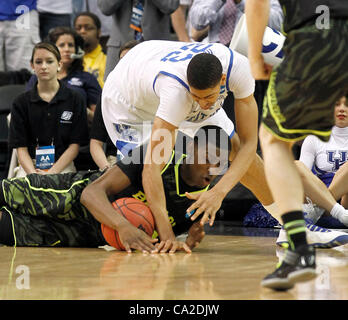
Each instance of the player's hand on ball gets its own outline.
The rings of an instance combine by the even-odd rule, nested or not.
[[[153,239],[148,235],[146,233],[127,222],[118,228],[118,233],[121,241],[127,252],[131,253],[133,248],[134,249],[144,252],[152,253],[151,252],[156,249],[154,244],[159,240],[157,239]]]
[[[196,220],[194,219],[198,218],[202,213],[203,215],[200,222],[202,226],[209,221],[210,226],[212,226],[214,222],[216,214],[220,207],[222,203],[223,197],[219,194],[213,189],[202,193],[192,194],[187,192],[185,193],[186,197],[192,200],[197,200],[187,209],[187,213],[195,212],[191,215],[191,220]]]

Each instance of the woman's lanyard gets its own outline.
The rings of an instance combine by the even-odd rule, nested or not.
[[[36,169],[45,170],[46,170],[50,169],[53,165],[55,161],[55,156],[54,135],[55,130],[56,132],[57,118],[57,108],[55,108],[55,118],[54,125],[51,131],[51,145],[45,146],[39,146],[39,141],[37,136],[37,145],[36,150],[35,165]]]

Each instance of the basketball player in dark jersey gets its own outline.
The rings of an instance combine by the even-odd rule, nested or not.
[[[132,225],[120,215],[116,213],[110,202],[123,197],[133,197],[146,203],[141,174],[143,169],[144,145],[137,148],[107,171],[86,171],[74,173],[47,175],[31,174],[24,178],[6,179],[1,181],[0,200],[1,211],[0,220],[0,243],[12,246],[55,246],[78,247],[94,247],[107,244],[101,232],[101,222],[117,230],[126,249],[129,253],[132,248],[144,251],[166,251],[165,245],[156,248],[156,230],[152,238]],[[188,232],[187,242],[180,242],[180,247],[171,248],[171,251],[182,250],[189,252],[201,241],[204,235],[204,227],[188,218],[186,211],[193,201],[186,197],[186,192],[194,193],[207,191],[214,178],[228,168],[228,157],[231,147],[228,135],[219,127],[209,126],[200,129],[193,140],[187,144],[187,153],[174,151],[162,172],[163,181],[168,211],[168,217],[176,236]]]
[[[307,244],[304,215],[302,209],[302,202],[304,195],[304,188],[294,163],[291,147],[296,140],[302,140],[311,133],[326,142],[329,138],[333,124],[332,107],[338,99],[348,93],[348,0],[279,0],[284,12],[284,23],[283,30],[286,36],[284,47],[284,61],[270,73],[270,68],[265,64],[261,53],[263,36],[268,18],[269,0],[247,0],[246,11],[249,49],[248,56],[253,75],[256,80],[270,79],[265,99],[260,130],[260,139],[267,179],[276,203],[282,214],[282,221],[290,246],[282,262],[278,264],[277,269],[262,280],[262,286],[278,290],[286,290],[292,288],[296,282],[309,280],[316,277],[315,250]]]

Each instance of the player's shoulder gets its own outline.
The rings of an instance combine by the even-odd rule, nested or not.
[[[246,79],[252,80],[253,78],[251,72],[249,61],[247,57],[231,49],[230,49],[232,53],[230,73],[230,78],[233,77],[237,79],[248,78]]]
[[[247,57],[238,52],[234,50],[230,49],[232,53],[233,57],[233,65],[237,67],[242,66],[249,65],[249,61]]]

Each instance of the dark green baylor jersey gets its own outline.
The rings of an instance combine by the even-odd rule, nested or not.
[[[287,33],[292,30],[301,27],[302,25],[312,21],[314,23],[317,18],[324,12],[323,6],[326,6],[329,10],[330,18],[348,18],[348,0],[279,0],[283,10],[284,14],[284,31]]]

